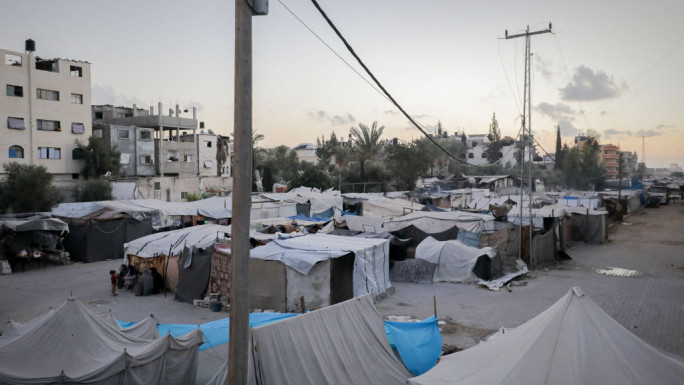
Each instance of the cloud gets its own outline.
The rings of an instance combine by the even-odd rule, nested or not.
[[[672,129],[677,127],[674,125],[661,124],[655,127],[656,130],[659,130]]]
[[[626,84],[621,87],[616,84],[612,76],[607,75],[605,72],[599,70],[595,72],[590,68],[583,66],[579,66],[576,71],[571,82],[565,87],[560,89],[561,99],[565,101],[594,101],[604,99],[609,99],[617,96],[621,93],[622,89],[626,89]]]
[[[581,133],[582,131],[575,126],[572,120],[562,120],[558,121],[558,123],[559,128],[560,127],[562,137],[563,136],[571,136],[573,137]]]
[[[326,121],[333,125],[344,125],[354,123],[357,121],[352,114],[348,113],[341,115],[332,115],[327,112],[323,110],[317,110],[313,109],[308,111],[308,115],[313,118],[319,121]]]
[[[614,129],[607,129],[603,131],[604,137],[607,139],[615,136],[618,137],[629,136],[633,136],[632,132],[628,130],[622,130],[622,131]]]
[[[541,73],[544,78],[548,79],[552,78],[553,74],[553,64],[549,61],[544,60],[541,55],[535,54],[534,56],[536,64],[536,69]]]
[[[664,134],[662,131],[650,130],[646,131],[645,131],[644,135],[648,137],[651,136],[651,137],[656,136],[660,136]]]
[[[541,102],[535,109],[540,112],[544,116],[548,117],[551,119],[556,121],[567,120],[574,120],[575,112],[571,107],[567,105],[562,103],[558,103],[554,105],[545,102]]]
[[[399,111],[391,110],[385,110],[384,112],[385,114],[394,115],[399,115],[400,113]]]

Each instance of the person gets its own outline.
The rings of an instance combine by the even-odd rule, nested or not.
[[[151,267],[150,269],[152,277],[153,277],[153,287],[152,294],[157,294],[161,292],[163,285],[163,276],[159,273],[155,267]]]
[[[115,270],[110,270],[111,290],[111,295],[113,296],[117,296],[116,291],[118,276]]]
[[[124,285],[125,289],[132,289],[134,288],[139,276],[138,272],[134,266],[130,264],[128,266],[128,272],[126,276],[125,275],[125,280]]]
[[[128,269],[126,265],[125,264],[121,264],[119,270],[118,278],[117,283],[117,288],[119,289],[123,289],[124,287],[125,282],[125,278],[128,273]]]
[[[154,278],[152,277],[150,269],[146,268],[143,272],[143,273],[140,280],[142,285],[142,295],[145,296],[151,295],[153,291],[154,283]]]

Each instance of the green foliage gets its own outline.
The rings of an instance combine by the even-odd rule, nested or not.
[[[557,130],[556,147],[555,152],[555,156],[554,169],[558,170],[563,168],[563,160],[565,152],[566,151],[563,151],[567,149],[567,145],[563,148],[561,144],[561,136],[560,127],[558,124]]]
[[[433,164],[431,153],[424,150],[420,144],[420,141],[416,141],[408,145],[395,145],[390,148],[387,160],[387,166],[394,178],[394,184],[397,190],[414,190],[417,179]]]
[[[187,193],[185,198],[187,202],[197,201],[201,199],[202,199],[200,195],[195,193]]]
[[[338,147],[340,147],[340,143],[338,142],[336,134],[332,132],[329,140],[325,140],[325,136],[320,137],[322,138],[317,138],[317,145],[316,154],[321,164],[326,165],[330,164],[330,162]]]
[[[301,171],[297,173],[297,175],[290,180],[289,187],[294,188],[302,186],[315,187],[324,190],[333,187],[333,181],[330,175],[321,167],[305,162],[301,162]]]
[[[87,179],[96,178],[103,176],[109,171],[113,175],[118,175],[121,169],[120,158],[120,153],[110,148],[102,138],[92,136],[88,138],[88,143],[84,144],[78,140],[75,141],[76,145],[84,152],[84,165],[80,173]]]
[[[51,211],[61,200],[61,196],[57,189],[52,184],[52,175],[48,173],[46,168],[43,166],[20,164],[16,162],[8,162],[3,165],[5,175],[5,179],[0,182],[0,212],[24,213],[29,212]]]
[[[102,179],[91,179],[86,182],[82,188],[77,191],[76,200],[82,202],[103,201],[112,199],[112,187],[110,183],[106,180]]]
[[[358,128],[354,127],[349,130],[355,141],[355,148],[360,167],[361,180],[366,181],[365,168],[365,162],[374,158],[381,148],[380,138],[384,130],[384,126],[377,127],[377,121],[374,121],[370,128],[366,125],[360,122]]]

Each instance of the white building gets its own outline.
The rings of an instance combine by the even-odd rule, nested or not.
[[[293,149],[297,155],[298,159],[303,162],[315,163],[319,162],[316,153],[317,146],[311,143],[303,143],[294,147]]]
[[[0,140],[0,164],[10,161],[45,166],[52,175],[57,186],[62,182],[73,183],[71,179],[78,179],[78,175],[83,165],[82,154],[75,144],[75,139],[85,143],[92,132],[91,115],[91,86],[90,63],[66,59],[45,59],[35,56],[35,43],[31,40],[26,40],[26,53],[0,49],[0,82],[5,86],[6,92],[0,96],[0,120],[5,124]]]
[[[487,157],[486,151],[488,147],[489,141],[486,134],[478,134],[474,135],[467,136],[466,146],[467,144],[467,162],[474,165],[485,165],[489,163]]]

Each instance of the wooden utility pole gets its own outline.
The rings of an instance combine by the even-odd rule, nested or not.
[[[532,176],[532,156],[533,142],[531,128],[531,76],[530,72],[531,64],[531,58],[530,37],[538,34],[551,33],[552,24],[549,23],[548,29],[530,32],[529,25],[524,33],[509,35],[507,29],[505,32],[505,39],[511,39],[521,37],[525,37],[526,41],[525,60],[524,96],[522,116],[522,134],[521,139],[523,143],[520,156],[521,164],[521,171],[520,182],[521,186],[520,205],[520,233],[519,256],[522,260],[522,246],[523,242],[522,237],[523,215],[524,167],[524,153],[529,141],[528,157],[529,199],[528,207],[529,211],[529,251],[530,265],[533,265],[532,256],[532,243],[533,229],[532,206],[532,186],[533,181]]]
[[[250,251],[249,232],[251,204],[252,160],[252,14],[267,14],[267,2],[259,0],[235,0],[235,68],[234,113],[234,134],[235,138],[233,178],[231,252],[230,320],[228,370],[227,384],[236,385],[246,385],[248,378],[249,298],[249,263]]]

